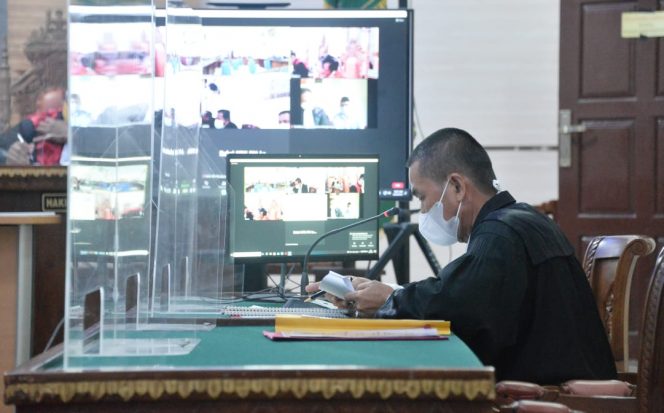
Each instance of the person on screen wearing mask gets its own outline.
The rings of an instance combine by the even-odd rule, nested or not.
[[[321,126],[331,126],[332,123],[329,117],[323,108],[317,105],[316,100],[311,90],[307,88],[302,88],[300,94],[301,113],[302,125],[306,128],[311,128]]]
[[[336,113],[333,119],[333,123],[335,128],[340,129],[358,129],[361,127],[358,121],[355,117],[351,107],[350,100],[347,96],[343,96],[340,100],[340,105],[339,112]]]
[[[544,384],[557,384],[570,379],[615,379],[616,371],[611,351],[588,281],[571,245],[554,222],[525,203],[519,203],[506,191],[500,191],[488,154],[471,135],[461,129],[447,128],[435,132],[415,148],[408,162],[410,180],[413,192],[421,201],[419,228],[423,236],[436,245],[451,245],[457,242],[468,243],[466,253],[448,264],[437,276],[396,288],[382,282],[353,278],[355,291],[346,295],[342,305],[355,308],[360,315],[370,317],[450,320],[453,332],[467,344],[484,364],[494,366],[497,380],[523,380]],[[318,283],[308,285],[308,291],[318,290]]]

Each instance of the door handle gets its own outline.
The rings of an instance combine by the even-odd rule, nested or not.
[[[571,167],[571,134],[576,133],[582,133],[586,131],[586,125],[582,124],[577,124],[575,125],[571,124],[572,115],[571,114],[571,110],[567,109],[561,109],[559,112],[559,127],[558,131],[559,137],[559,167],[563,168],[567,168]]]

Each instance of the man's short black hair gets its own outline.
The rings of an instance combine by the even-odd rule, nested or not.
[[[408,168],[417,162],[419,174],[432,180],[443,186],[451,173],[456,172],[468,177],[483,193],[492,194],[496,192],[493,183],[495,176],[490,159],[485,149],[466,131],[455,128],[444,128],[435,132],[422,141],[413,151],[407,162]]]

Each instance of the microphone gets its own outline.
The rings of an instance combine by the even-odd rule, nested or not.
[[[302,269],[301,290],[301,297],[306,295],[305,287],[309,284],[307,268],[309,257],[311,253],[318,243],[327,237],[362,224],[385,217],[391,217],[398,214],[401,210],[397,207],[393,207],[379,214],[347,225],[339,228],[334,229],[321,235],[309,248],[304,256]]]
[[[38,133],[34,124],[31,120],[27,119],[23,119],[18,125],[17,132],[19,136],[19,140],[23,140],[27,143],[32,143],[33,139],[38,135]]]

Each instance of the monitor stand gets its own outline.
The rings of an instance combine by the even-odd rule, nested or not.
[[[265,290],[267,287],[267,275],[266,264],[260,263],[262,264],[244,264],[244,285],[243,289],[245,293],[250,292],[256,292]]]

